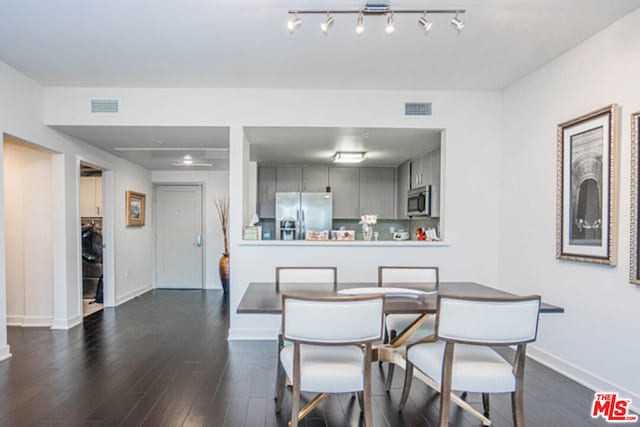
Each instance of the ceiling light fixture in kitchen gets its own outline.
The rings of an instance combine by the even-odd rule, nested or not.
[[[333,163],[358,163],[364,160],[366,152],[345,152],[337,151],[333,157]]]
[[[290,32],[293,32],[301,26],[301,20],[297,15],[308,14],[321,14],[326,16],[325,20],[320,23],[321,31],[326,35],[334,24],[334,20],[333,15],[352,14],[358,15],[356,23],[356,33],[359,35],[364,32],[364,16],[384,16],[386,19],[385,31],[389,34],[393,33],[395,28],[394,23],[394,14],[418,14],[423,15],[418,21],[420,27],[427,33],[434,24],[425,18],[427,14],[438,15],[438,14],[455,15],[450,22],[453,28],[460,34],[466,24],[458,16],[466,13],[466,9],[393,9],[386,3],[369,3],[362,9],[317,10],[289,10],[288,14],[292,16],[287,25]]]
[[[189,166],[193,164],[193,158],[188,154],[186,155],[185,155],[182,162],[184,166]]]

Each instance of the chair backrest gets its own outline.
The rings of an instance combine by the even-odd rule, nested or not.
[[[381,340],[383,335],[383,311],[384,295],[378,295],[323,297],[292,296],[284,294],[283,299],[282,333],[285,340],[302,343],[326,345],[343,345],[375,342]]]
[[[326,286],[327,289],[337,291],[337,267],[320,267],[294,266],[292,267],[276,267],[276,291],[279,292],[282,284],[291,283],[311,283]]]
[[[439,289],[439,271],[438,267],[408,266],[380,266],[378,269],[378,286],[385,286],[402,287],[402,283],[413,287],[431,291]]]
[[[535,341],[537,334],[538,319],[540,304],[540,296],[535,295],[521,298],[480,298],[439,296],[438,300],[435,335],[440,340],[470,344],[497,345],[510,345]]]

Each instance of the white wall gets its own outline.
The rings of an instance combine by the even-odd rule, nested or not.
[[[105,125],[230,126],[230,160],[231,302],[231,337],[274,337],[279,321],[275,316],[241,316],[234,311],[249,282],[273,280],[275,266],[284,264],[328,264],[339,266],[342,280],[376,280],[376,266],[382,264],[433,264],[441,266],[442,280],[472,280],[498,286],[498,244],[500,157],[502,98],[499,92],[471,92],[437,91],[432,92],[370,91],[210,89],[47,88],[45,92],[45,123],[55,125]],[[446,220],[446,236],[451,246],[435,248],[336,248],[330,251],[321,248],[263,247],[240,246],[245,199],[242,195],[248,187],[248,155],[243,126],[298,126],[446,128],[446,142],[443,152],[446,197],[443,210]],[[120,99],[122,112],[116,115],[92,116],[85,107],[90,99],[97,97]],[[434,114],[430,117],[404,117],[404,101],[432,101]]]
[[[7,297],[7,324],[19,326],[51,326],[53,315],[53,284],[52,249],[51,188],[52,157],[50,153],[28,147],[9,137],[4,137],[4,165],[7,268],[6,275]]]
[[[629,285],[630,113],[640,110],[640,50],[636,42],[640,39],[640,10],[629,15],[542,68],[506,89],[504,95],[504,131],[502,147],[500,254],[500,286],[521,294],[538,293],[547,301],[563,306],[566,311],[563,315],[543,316],[538,340],[531,353],[596,389],[605,391],[620,390],[626,398],[633,398],[636,408],[640,402],[640,369],[638,365],[640,346],[637,331],[640,303],[640,287]],[[556,132],[557,124],[612,103],[621,105],[619,149],[619,199],[618,266],[610,267],[555,260]]]
[[[147,216],[147,226],[141,229],[127,229],[124,224],[125,189],[131,189],[151,194],[151,183],[150,174],[147,170],[53,130],[43,124],[43,88],[28,78],[0,61],[0,135],[9,134],[53,152],[52,173],[53,261],[54,290],[53,326],[57,328],[67,328],[81,322],[80,230],[78,190],[79,166],[80,159],[113,171],[114,179],[113,194],[105,195],[113,204],[117,271],[115,300],[123,301],[151,287],[151,217]],[[6,344],[5,228],[2,173],[0,173],[0,247],[0,360],[9,356],[9,348]],[[0,165],[4,156],[0,149]]]
[[[218,270],[218,262],[224,250],[223,237],[215,204],[217,199],[228,197],[228,171],[152,171],[151,176],[153,184],[174,183],[202,183],[204,187],[204,219],[203,224],[205,231],[205,288],[210,289],[222,289]]]

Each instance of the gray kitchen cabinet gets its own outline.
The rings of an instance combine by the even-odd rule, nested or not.
[[[257,213],[260,218],[275,218],[275,204],[276,182],[276,168],[271,166],[258,166],[257,191],[257,200],[258,206]]]
[[[423,157],[419,157],[410,161],[410,189],[413,189],[424,186],[423,182],[423,170],[422,163]]]
[[[302,174],[302,167],[276,167],[276,192],[301,192]]]
[[[333,198],[333,217],[342,219],[359,218],[359,193],[360,189],[359,174],[359,168],[353,167],[331,167],[329,170],[329,183]]]
[[[441,184],[441,150],[442,149],[438,148],[430,153],[431,155],[431,184],[432,188],[431,203],[432,203],[431,216],[436,217],[440,217],[440,206]]]
[[[392,219],[396,217],[395,206],[395,169],[387,167],[360,168],[360,176],[359,215],[375,214],[381,219]]]
[[[329,184],[329,168],[320,166],[305,166],[302,170],[302,192],[325,192],[326,188]]]
[[[397,198],[396,207],[396,219],[409,219],[407,209],[407,197],[410,186],[411,175],[410,172],[410,162],[407,161],[399,166],[397,170],[397,183],[396,200]]]

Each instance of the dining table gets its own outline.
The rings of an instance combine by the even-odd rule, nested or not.
[[[519,295],[474,282],[440,282],[436,290],[433,284],[409,283],[385,283],[385,287],[379,287],[377,282],[338,282],[336,286],[332,284],[302,283],[281,283],[278,291],[275,282],[251,282],[243,295],[237,308],[237,314],[269,314],[278,315],[282,313],[282,294],[324,297],[380,293],[385,295],[383,311],[385,315],[394,314],[416,314],[416,320],[401,331],[390,341],[376,345],[373,350],[373,361],[392,363],[404,369],[406,361],[406,346],[410,342],[412,334],[431,316],[437,314],[437,295],[457,297],[490,298],[520,298],[525,295]],[[474,408],[461,396],[452,393],[451,401],[481,421],[483,425],[491,425],[491,420]],[[543,314],[564,313],[562,307],[542,301],[539,313]],[[415,369],[413,375],[438,392],[440,388],[439,383]],[[317,398],[301,412],[300,416],[305,416],[327,396]]]

